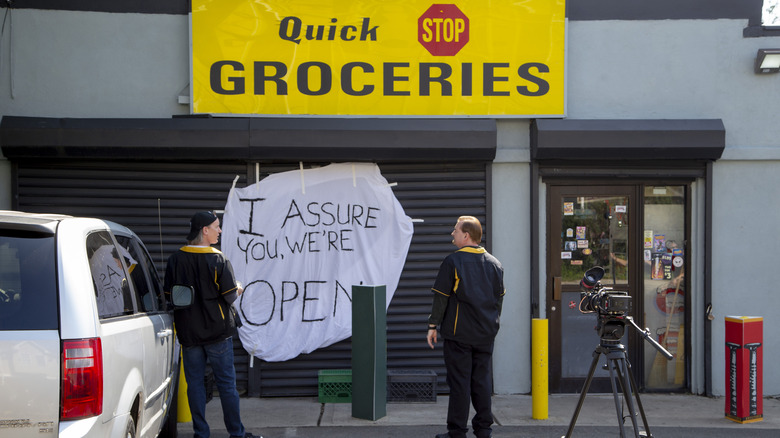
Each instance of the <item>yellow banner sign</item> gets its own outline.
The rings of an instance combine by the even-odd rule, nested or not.
[[[239,115],[423,116],[564,116],[565,0],[486,1],[481,0],[434,3],[430,1],[307,0],[192,0],[192,113]]]

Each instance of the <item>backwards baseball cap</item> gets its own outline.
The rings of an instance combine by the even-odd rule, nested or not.
[[[201,232],[202,228],[208,226],[219,218],[212,212],[206,211],[202,211],[194,214],[190,221],[190,231],[187,236],[187,240],[190,241],[194,240],[198,235]]]

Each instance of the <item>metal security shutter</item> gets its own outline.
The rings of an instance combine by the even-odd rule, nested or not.
[[[401,276],[398,288],[388,309],[387,322],[387,364],[389,369],[432,369],[438,374],[438,391],[447,392],[441,344],[434,351],[428,347],[425,338],[432,297],[430,289],[443,259],[455,249],[451,243],[450,233],[458,216],[466,214],[476,216],[485,224],[487,212],[486,164],[380,164],[381,173],[391,183],[399,183],[392,189],[409,217],[424,220],[414,224],[414,234],[405,266]],[[321,369],[351,369],[351,341],[348,339],[330,346],[285,362],[273,363],[255,360],[250,379],[250,395],[265,396],[317,396],[317,372]],[[486,240],[490,230],[485,227]]]
[[[158,163],[125,161],[109,162],[60,160],[50,161],[16,162],[16,205],[19,210],[96,217],[114,221],[126,226],[138,234],[149,250],[159,272],[163,273],[165,258],[185,243],[189,220],[195,210],[220,210],[224,208],[226,197],[235,177],[240,176],[238,185],[245,185],[246,165],[242,163],[229,164],[217,163]]]
[[[235,177],[240,176],[235,186],[242,187],[255,181],[255,165],[242,163],[109,162],[62,160],[52,161],[16,161],[15,196],[17,210],[45,212],[105,218],[126,225],[140,236],[150,251],[159,271],[163,271],[165,258],[183,244],[188,228],[188,221],[193,211],[224,208],[227,195]],[[411,246],[398,288],[388,310],[387,351],[389,369],[414,368],[435,370],[439,378],[439,390],[446,393],[445,374],[441,346],[432,351],[425,342],[426,324],[432,298],[430,289],[441,261],[454,250],[449,234],[457,217],[464,214],[474,215],[487,225],[487,167],[486,163],[466,164],[380,164],[381,173],[390,182],[399,183],[393,190],[409,217],[423,221],[416,222]],[[235,336],[236,367],[239,390],[253,396],[317,396],[317,372],[321,369],[351,369],[351,344],[350,339],[285,362],[273,363],[255,360],[250,368],[250,359]],[[260,180],[270,174],[299,168],[298,163],[260,163]],[[487,242],[490,231],[486,225],[485,238]],[[158,198],[160,207],[158,224]]]

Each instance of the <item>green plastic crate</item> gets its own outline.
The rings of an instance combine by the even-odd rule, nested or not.
[[[352,369],[347,370],[319,370],[318,375],[318,399],[320,403],[352,403]]]

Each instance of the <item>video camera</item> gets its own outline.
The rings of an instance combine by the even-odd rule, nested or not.
[[[632,307],[632,299],[627,292],[619,291],[615,291],[611,288],[602,286],[599,281],[604,276],[605,272],[602,267],[597,266],[587,270],[580,283],[581,289],[581,300],[579,306],[580,313],[590,313],[597,312],[601,315],[606,315],[619,316],[624,315],[631,311]]]
[[[632,298],[625,291],[615,291],[610,287],[603,287],[599,281],[605,274],[603,267],[597,266],[587,270],[580,283],[581,289],[581,298],[579,306],[580,313],[598,313],[596,329],[603,343],[619,343],[624,334],[626,321],[630,321],[631,317],[626,315],[632,310]]]

